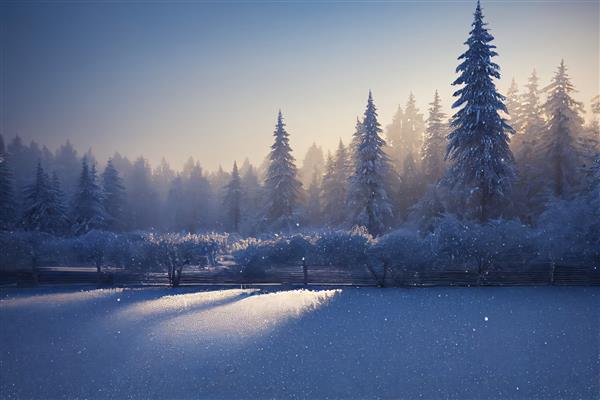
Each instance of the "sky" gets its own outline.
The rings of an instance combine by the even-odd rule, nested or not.
[[[164,156],[177,169],[192,155],[207,169],[230,168],[234,160],[242,161],[246,156],[257,165],[269,151],[278,109],[283,111],[295,157],[300,161],[313,141],[327,149],[334,149],[339,139],[349,142],[357,116],[363,113],[369,90],[373,93],[383,127],[390,123],[399,104],[404,104],[412,90],[423,113],[437,88],[449,113],[457,58],[463,51],[476,1],[253,1],[249,2],[177,1],[25,1],[0,3],[0,132],[8,141],[17,134],[27,141],[34,140],[54,150],[68,139],[82,152],[91,147],[101,161],[117,151],[132,158],[143,155],[155,166]],[[513,76],[522,87],[534,67],[546,86],[563,57],[578,92],[575,96],[589,108],[589,100],[599,92],[599,38],[600,2],[575,0],[553,1],[483,1],[482,8],[500,55],[496,59],[504,76],[496,85],[505,93]]]

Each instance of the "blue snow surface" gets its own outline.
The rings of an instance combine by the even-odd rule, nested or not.
[[[307,290],[162,288],[128,289],[57,288],[53,289],[1,289],[0,296],[0,397],[4,399],[45,398],[149,399],[153,398],[260,399],[266,398],[343,399],[399,398],[410,399],[600,399],[600,288],[527,287],[523,288],[448,288],[402,289],[349,288],[340,290],[316,289]]]

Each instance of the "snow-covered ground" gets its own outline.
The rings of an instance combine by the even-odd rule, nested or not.
[[[567,288],[533,287],[529,288],[467,288],[311,290],[273,291],[254,289],[199,290],[195,289],[120,289],[110,290],[40,289],[5,289],[0,292],[0,398],[309,398],[460,398],[465,399],[600,398],[600,288]]]

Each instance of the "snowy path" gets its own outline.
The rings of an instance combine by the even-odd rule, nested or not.
[[[9,398],[361,398],[600,398],[600,288],[509,288],[358,289],[266,292],[254,289],[234,289],[197,292],[192,289],[131,289],[75,291],[67,289],[1,290],[0,303],[0,398]]]

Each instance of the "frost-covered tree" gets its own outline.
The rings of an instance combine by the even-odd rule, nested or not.
[[[480,5],[478,1],[469,37],[465,44],[469,47],[458,59],[463,61],[456,69],[460,74],[452,85],[464,85],[453,94],[457,98],[452,108],[460,108],[453,117],[451,124],[452,130],[448,137],[447,157],[452,163],[445,180],[459,195],[465,208],[466,213],[476,217],[482,222],[499,215],[509,199],[510,189],[515,176],[515,170],[513,156],[509,146],[509,134],[514,131],[498,113],[507,111],[503,103],[504,97],[497,92],[493,78],[500,79],[499,66],[491,60],[497,54],[490,42],[494,39],[485,26]]]
[[[506,95],[506,107],[509,118],[510,124],[516,134],[521,133],[521,106],[521,95],[517,84],[514,78],[512,78],[511,83]]]
[[[14,183],[12,173],[9,167],[4,144],[3,138],[0,134],[0,229],[7,229],[16,221],[16,206],[14,192]]]
[[[175,172],[170,166],[166,159],[162,158],[159,166],[155,168],[152,174],[152,178],[153,184],[157,193],[159,201],[164,204],[172,181],[175,177]]]
[[[527,223],[532,223],[535,216],[542,212],[544,203],[543,196],[543,185],[540,179],[540,170],[545,167],[545,162],[538,152],[538,143],[544,130],[544,121],[537,75],[535,69],[528,80],[525,93],[521,96],[520,130],[514,136],[512,140],[512,147],[518,169],[518,175],[515,185],[514,196],[518,211],[518,216]]]
[[[404,160],[399,186],[399,190],[396,196],[396,205],[398,210],[397,215],[400,220],[405,220],[411,209],[423,195],[425,188],[424,181],[415,163],[413,155],[409,153]]]
[[[448,132],[448,126],[446,120],[446,116],[442,111],[441,106],[441,102],[437,89],[434,95],[434,100],[430,105],[423,145],[421,152],[422,160],[422,168],[424,180],[430,184],[437,182],[443,175],[446,168],[446,164],[444,159],[446,148],[446,136]]]
[[[583,105],[573,99],[572,94],[575,90],[567,74],[567,70],[563,59],[550,85],[545,88],[548,97],[544,107],[548,116],[545,132],[540,138],[539,149],[545,168],[544,180],[556,197],[564,197],[570,195],[577,187],[580,182],[581,176],[580,164],[582,160],[582,155],[578,143],[578,137],[582,134],[583,119],[580,115],[583,111]]]
[[[425,123],[422,115],[416,104],[416,99],[412,92],[410,94],[403,114],[400,147],[399,151],[401,155],[397,162],[399,167],[404,167],[404,162],[409,154],[413,157],[413,161],[415,161],[414,157],[419,154],[423,144],[423,138],[425,130]]]
[[[51,204],[53,204],[54,210],[53,231],[56,233],[63,233],[67,231],[70,225],[67,209],[66,196],[61,186],[60,179],[56,171],[54,171],[50,180],[50,186]]]
[[[242,192],[243,196],[242,209],[242,224],[240,230],[247,234],[253,234],[257,232],[261,216],[262,208],[263,189],[260,183],[255,167],[245,162],[239,172],[244,171],[241,175]]]
[[[540,98],[541,96],[536,71],[534,70],[529,78],[526,87],[526,92],[522,94],[520,108],[520,129],[513,138],[513,151],[520,170],[525,162],[534,158],[533,152],[535,144],[541,134],[544,127],[543,110]]]
[[[378,122],[376,109],[370,90],[365,115],[356,139],[356,145],[354,159],[354,169],[350,181],[348,196],[348,203],[351,215],[351,220],[353,224],[366,227],[370,233],[375,235],[383,233],[390,223],[393,213],[388,194],[388,185],[391,167],[389,157],[384,153],[385,140],[379,135],[382,131]]]
[[[72,220],[73,224],[72,229],[74,233],[79,235],[88,232],[93,229],[100,229],[105,227],[107,218],[103,203],[103,198],[101,189],[97,181],[97,175],[95,165],[89,166],[88,164],[87,157],[83,157],[82,167],[77,191],[74,196],[72,214]]]
[[[292,150],[289,143],[289,134],[286,132],[281,111],[279,111],[278,115],[276,128],[274,132],[274,140],[269,157],[269,164],[265,181],[265,187],[267,194],[267,206],[266,217],[269,223],[275,227],[284,228],[291,228],[293,223],[293,216],[300,196],[301,184],[297,178],[297,172],[294,158],[291,154]]]
[[[206,229],[213,226],[215,213],[214,204],[214,194],[209,181],[198,162],[196,165],[191,169],[189,177],[184,182],[184,194],[183,199],[184,203],[183,207],[184,213],[184,228],[191,232],[196,232],[202,228]]]
[[[388,154],[395,165],[400,166],[404,156],[403,150],[402,137],[403,133],[402,128],[402,124],[404,117],[404,113],[402,107],[399,105],[391,124],[386,127],[386,141],[388,148]]]
[[[114,167],[112,159],[109,159],[102,175],[103,203],[104,210],[106,211],[106,227],[112,230],[120,230],[124,227],[123,220],[125,216],[126,195],[122,180],[116,168]]]
[[[309,148],[303,160],[302,166],[298,172],[298,177],[303,186],[308,187],[312,180],[315,170],[316,170],[319,177],[319,184],[320,182],[320,177],[324,172],[325,159],[322,148],[313,143]]]
[[[234,162],[230,180],[225,189],[224,204],[227,227],[234,232],[238,232],[239,230],[241,220],[242,188],[241,180],[236,162]]]
[[[306,197],[305,215],[306,221],[309,226],[318,226],[321,222],[321,206],[320,191],[321,193],[320,182],[321,180],[319,171],[315,168],[312,178],[308,186]]]
[[[75,149],[70,142],[69,140],[56,151],[55,158],[55,169],[58,175],[67,196],[67,200],[71,200],[77,189],[81,161]]]
[[[147,160],[142,157],[138,157],[132,165],[126,179],[126,184],[128,199],[128,205],[127,209],[129,229],[146,229],[155,226],[158,221],[158,197],[155,189],[152,184],[152,176],[151,167]]]
[[[350,161],[348,151],[341,140],[340,141],[334,157],[329,153],[326,165],[326,171],[323,177],[322,184],[322,199],[323,215],[326,222],[332,226],[340,226],[346,221],[347,217],[345,207],[343,207],[347,201],[348,181],[351,173],[350,168]]]
[[[58,193],[59,188],[50,179],[40,163],[38,163],[35,180],[32,184],[26,187],[24,195],[25,206],[22,221],[22,225],[27,230],[38,231],[57,234],[62,233],[65,226],[66,217],[64,211],[64,206],[59,203],[60,199]]]

